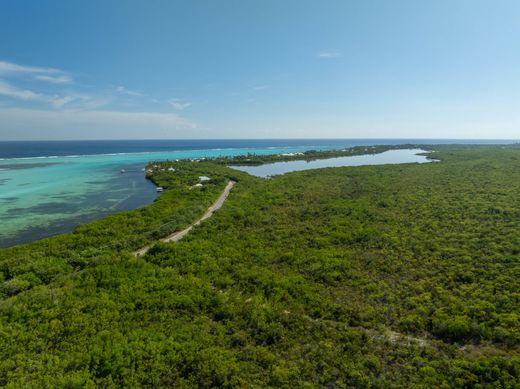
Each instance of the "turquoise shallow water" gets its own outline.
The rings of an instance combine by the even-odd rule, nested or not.
[[[0,160],[0,241],[0,248],[32,241],[72,230],[77,225],[118,211],[134,209],[150,203],[156,196],[155,186],[146,179],[142,168],[150,161],[157,160],[242,155],[251,152],[259,154],[270,154],[284,152],[295,152],[307,150],[309,146],[294,147],[238,148],[203,150],[186,150],[182,151],[127,153],[99,155],[15,158]],[[121,169],[125,169],[127,173],[121,174]]]

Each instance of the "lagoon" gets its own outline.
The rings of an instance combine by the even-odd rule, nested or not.
[[[377,154],[369,154],[331,158],[307,161],[301,160],[271,163],[257,166],[230,166],[233,168],[255,176],[266,178],[291,172],[322,168],[333,167],[359,166],[370,165],[394,164],[413,163],[422,163],[433,162],[425,155],[419,155],[427,152],[421,149],[401,149],[399,150],[390,150]]]

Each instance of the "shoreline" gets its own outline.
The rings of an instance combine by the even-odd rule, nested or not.
[[[413,146],[423,148],[426,152],[430,151],[434,148],[453,147],[452,145],[379,145],[381,146],[355,147],[349,149],[337,150],[311,151],[297,155],[284,155],[280,153],[276,154],[262,155],[254,155],[255,162],[259,161],[263,164],[277,162],[304,160],[308,161],[332,158],[343,156],[350,156],[376,154],[387,150],[402,149]],[[132,208],[111,213],[106,213],[99,218],[87,219],[92,215],[86,215],[87,222],[73,223],[73,227],[64,230],[61,225],[68,219],[62,219],[55,221],[61,226],[56,234],[44,236],[40,239],[36,240],[28,240],[12,245],[0,248],[0,250],[4,250],[23,245],[31,244],[42,240],[51,239],[66,234],[70,234],[86,225],[100,221],[122,213],[133,212],[138,212],[147,208],[154,204],[158,197],[154,196],[153,200],[136,208]],[[232,169],[234,164],[243,162],[247,155],[213,158],[205,158],[200,160],[227,168],[227,164]],[[464,145],[459,147],[500,147],[500,145]],[[152,182],[155,186],[161,186],[150,177],[146,177],[148,182]],[[518,147],[513,144],[501,147]],[[172,162],[170,161],[162,161],[157,163]],[[239,171],[233,169],[234,173]],[[256,163],[250,166],[259,165]],[[366,150],[370,151],[368,154]],[[230,172],[229,174],[236,174]]]

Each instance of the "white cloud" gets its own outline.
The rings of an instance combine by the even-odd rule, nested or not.
[[[56,84],[71,83],[73,82],[73,78],[69,74],[62,70],[54,68],[41,67],[27,66],[5,61],[0,61],[0,75],[6,77],[11,77],[27,75],[32,75],[32,78],[38,80]]]
[[[267,84],[265,85],[258,85],[253,87],[252,89],[256,91],[263,90],[267,89],[271,87],[272,86]]]
[[[117,86],[115,89],[117,92],[131,96],[144,96],[144,94],[140,92],[128,89],[123,86]]]
[[[71,96],[62,96],[64,97],[53,96],[50,102],[53,107],[56,108],[60,108],[74,101],[75,99],[75,97]]]
[[[61,75],[56,76],[42,75],[35,75],[34,78],[38,80],[43,81],[49,82],[55,84],[59,84],[70,83],[74,80],[68,75],[63,74]]]
[[[41,102],[49,104],[55,108],[60,108],[74,101],[80,99],[75,96],[66,95],[62,96],[56,95],[49,95],[40,93],[25,89],[22,89],[0,80],[0,95],[19,100]]]
[[[165,138],[196,136],[197,125],[192,122],[173,113],[136,112],[104,111],[70,111],[38,110],[19,108],[0,108],[0,138],[5,140],[12,139],[109,139]]]
[[[71,110],[94,110],[99,108],[105,106],[109,105],[114,100],[113,96],[105,95],[92,95],[80,94],[76,93],[72,95],[71,94],[72,100],[67,104],[66,109]]]
[[[81,85],[69,86],[74,81],[69,74],[58,69],[26,66],[0,60],[0,139],[18,135],[18,131],[34,132],[43,127],[49,132],[44,138],[54,138],[52,128],[61,129],[61,137],[66,138],[70,137],[64,132],[75,128],[84,133],[83,137],[90,138],[94,137],[107,138],[106,131],[120,132],[119,138],[126,138],[125,128],[140,132],[139,137],[147,136],[149,130],[157,129],[166,137],[174,136],[167,131],[176,127],[193,128],[193,124],[185,119],[173,113],[142,112],[136,104],[143,103],[143,98],[152,99],[143,93],[120,86],[109,85],[96,91],[88,88],[87,92]],[[173,109],[180,111],[192,106],[190,102],[180,99],[172,99],[167,101]],[[141,112],[127,111],[123,106],[129,106]],[[9,126],[15,131],[14,135],[8,130]],[[37,133],[32,136],[38,138]],[[109,138],[114,135],[110,132]],[[67,84],[66,90],[63,84]]]
[[[18,88],[1,80],[0,81],[0,95],[6,96],[12,98],[24,100],[43,101],[48,101],[45,95],[28,90]]]
[[[26,89],[19,88],[0,79],[0,96],[5,96],[9,98],[31,102],[35,102],[47,104],[56,109],[83,110],[92,110],[108,104],[113,100],[108,96],[102,97],[75,93],[59,95],[61,94],[45,94]]]
[[[338,58],[342,56],[341,52],[340,52],[336,50],[331,50],[327,51],[322,51],[317,54],[317,57],[322,58],[330,59],[333,58]]]
[[[0,61],[0,74],[15,73],[34,73],[32,74],[38,73],[55,74],[64,73],[63,71],[54,68],[36,67],[20,65],[10,62]]]
[[[170,106],[176,110],[183,110],[191,106],[192,104],[189,102],[179,99],[170,99],[169,102]]]

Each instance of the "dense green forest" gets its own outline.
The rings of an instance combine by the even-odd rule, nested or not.
[[[152,205],[139,210],[122,213],[80,227],[72,233],[0,251],[0,387],[333,387],[388,388],[417,387],[520,388],[520,146],[506,146],[430,146],[437,163],[333,168],[295,172],[265,180],[228,168],[219,161],[152,162],[150,179],[167,189]],[[217,198],[230,178],[238,182],[223,207],[178,243],[157,243],[146,256],[135,258],[132,251],[193,222]],[[199,175],[209,176],[211,180],[195,188]]]

